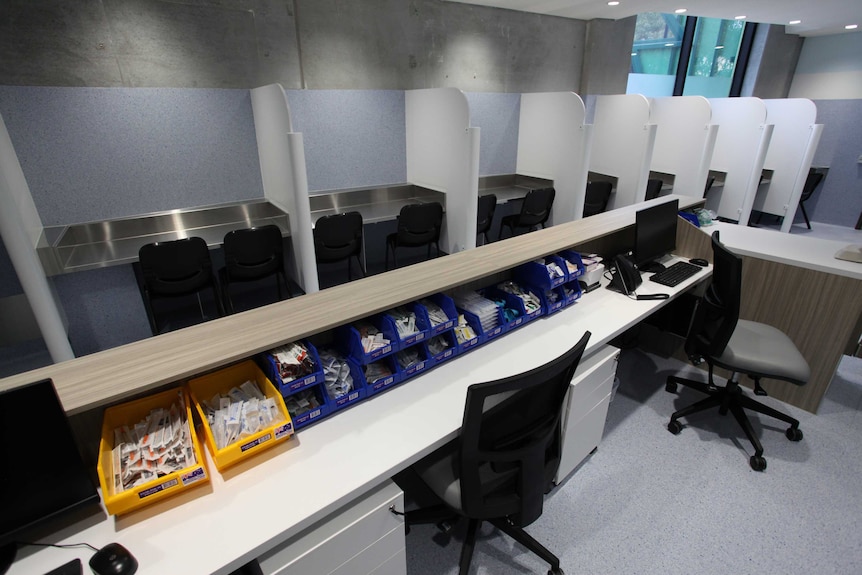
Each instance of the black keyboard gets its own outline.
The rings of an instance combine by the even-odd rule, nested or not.
[[[663,270],[654,274],[649,278],[650,280],[666,286],[673,287],[679,284],[704,269],[703,267],[683,261],[680,261],[675,263]]]

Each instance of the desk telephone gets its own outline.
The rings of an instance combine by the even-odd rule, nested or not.
[[[621,254],[614,257],[610,270],[611,276],[611,281],[607,288],[629,296],[633,296],[638,300],[652,300],[667,299],[669,294],[647,294],[639,295],[635,293],[636,288],[642,284],[642,278],[638,266],[625,255]]]

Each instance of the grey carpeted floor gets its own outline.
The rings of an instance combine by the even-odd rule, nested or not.
[[[691,418],[677,437],[665,430],[671,412],[698,399],[696,392],[682,389],[677,396],[664,391],[665,376],[680,370],[695,371],[685,364],[634,350],[623,352],[618,373],[622,382],[610,406],[604,437],[598,451],[546,499],[544,515],[526,529],[559,556],[566,574],[862,574],[862,359],[845,357],[816,416],[765,397],[765,401],[800,419],[805,436],[798,444],[784,438],[785,425],[756,414],[752,417],[769,465],[764,473],[752,472],[747,461],[753,450],[732,417],[709,412]],[[414,526],[407,537],[408,575],[456,574],[464,526],[463,520],[448,540],[432,525]],[[547,573],[547,565],[486,524],[477,544],[471,574],[495,575]]]

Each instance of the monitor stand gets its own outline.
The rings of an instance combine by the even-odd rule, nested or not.
[[[656,273],[665,270],[667,267],[657,261],[651,261],[639,266],[639,271],[647,273]]]
[[[14,541],[0,547],[0,575],[5,574],[11,566],[15,558],[17,550],[17,545]]]

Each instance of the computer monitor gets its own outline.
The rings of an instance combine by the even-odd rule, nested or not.
[[[51,380],[48,379],[0,392],[0,573],[4,573],[15,558],[16,542],[49,522],[81,508],[99,502],[99,496],[79,453],[67,417]]]
[[[659,271],[665,267],[656,261],[665,255],[673,252],[676,247],[676,236],[679,204],[678,199],[642,209],[636,212],[635,246],[633,255],[635,262],[642,271]]]

